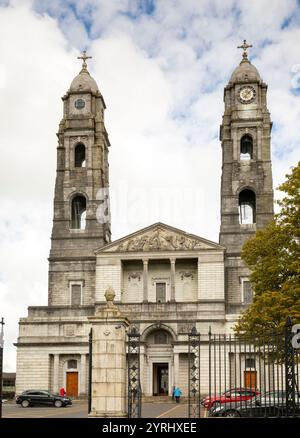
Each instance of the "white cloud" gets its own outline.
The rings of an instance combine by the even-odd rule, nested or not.
[[[0,314],[6,319],[5,332],[6,348],[4,356],[4,366],[7,371],[15,367],[15,349],[11,344],[17,340],[18,318],[27,315],[27,305],[47,304],[47,259],[50,243],[51,221],[56,159],[57,131],[59,121],[62,115],[62,107],[60,99],[79,67],[73,61],[77,52],[68,50],[68,44],[59,30],[55,20],[47,16],[41,17],[31,11],[25,2],[17,2],[16,6],[0,9],[0,49],[2,54],[0,62],[0,71],[4,71],[5,85],[0,87],[1,150],[0,193],[1,198],[0,225]]]
[[[221,168],[221,150],[218,134],[223,108],[223,88],[241,57],[236,47],[244,37],[253,43],[254,62],[269,85],[269,107],[274,124],[273,137],[273,170],[275,188],[299,157],[298,123],[299,117],[299,98],[295,92],[295,68],[300,62],[294,43],[299,40],[299,8],[294,0],[261,1],[181,0],[157,1],[155,11],[150,15],[145,14],[145,3],[137,1],[78,0],[73,2],[58,0],[33,2],[35,11],[31,7],[31,0],[13,0],[11,6],[0,8],[0,108],[1,132],[0,191],[2,206],[0,213],[0,315],[6,318],[6,335],[5,366],[7,370],[14,368],[14,349],[11,345],[17,339],[17,319],[25,315],[27,305],[47,305],[47,256],[49,251],[56,161],[56,134],[62,113],[62,103],[60,99],[79,70],[78,50],[88,45],[93,57],[90,67],[107,104],[106,125],[112,145],[110,153],[110,170],[113,238],[117,238],[159,220],[214,240],[218,240],[219,220],[219,199]]]

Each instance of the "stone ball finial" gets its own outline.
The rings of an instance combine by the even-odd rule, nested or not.
[[[107,307],[111,308],[114,307],[114,303],[113,303],[115,296],[115,292],[113,288],[111,287],[110,287],[106,290],[105,295],[106,300],[107,304]]]

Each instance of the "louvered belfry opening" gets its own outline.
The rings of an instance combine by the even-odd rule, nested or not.
[[[79,229],[84,230],[86,225],[86,199],[83,195],[78,195],[73,198],[72,203],[72,222],[71,220],[72,229]]]
[[[239,212],[240,224],[252,224],[256,223],[256,198],[255,194],[252,190],[246,189],[242,191],[241,191],[239,195]]]
[[[76,145],[75,150],[75,167],[85,167],[86,163],[86,149],[84,144],[80,143]]]
[[[240,157],[241,160],[251,160],[253,157],[253,140],[251,136],[247,134],[241,138]]]

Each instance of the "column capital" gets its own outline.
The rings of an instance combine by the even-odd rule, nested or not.
[[[149,260],[148,258],[142,258],[143,264],[145,264],[143,265],[148,264]]]
[[[176,257],[173,257],[169,259],[171,264],[175,264],[176,262]]]

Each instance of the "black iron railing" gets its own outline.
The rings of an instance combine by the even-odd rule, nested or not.
[[[128,333],[128,418],[141,418],[141,396],[140,373],[140,335],[136,327],[132,327]]]
[[[88,370],[89,374],[88,375],[88,413],[92,412],[91,411],[92,403],[92,346],[93,332],[91,327],[89,334],[89,366]]]
[[[209,416],[266,417],[283,417],[300,416],[300,398],[298,382],[299,370],[299,360],[298,349],[293,347],[292,339],[294,335],[292,331],[292,322],[289,318],[284,329],[255,335],[213,334],[210,329],[208,335],[199,334],[199,359],[201,351],[201,360],[199,360],[199,368],[202,361],[199,383],[199,391],[201,395],[201,408],[198,416]],[[197,379],[193,374],[198,366],[192,364],[196,356],[192,350],[191,339],[195,343],[196,332],[194,328],[189,335],[189,417],[197,416],[197,399],[190,396],[198,391],[193,386]]]
[[[188,372],[188,414],[189,418],[200,418],[200,335],[194,326],[191,331],[188,335],[188,363],[189,367]]]

